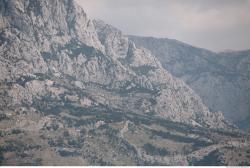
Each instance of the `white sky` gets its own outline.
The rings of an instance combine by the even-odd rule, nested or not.
[[[200,47],[216,51],[221,51],[227,49],[237,50],[250,49],[250,0],[77,0],[78,4],[80,4],[90,18],[95,19],[100,19],[122,30],[124,34],[172,38]]]

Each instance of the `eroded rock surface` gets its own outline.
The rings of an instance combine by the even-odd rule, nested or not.
[[[219,113],[211,113],[201,100],[198,95],[181,80],[174,77],[162,67],[160,62],[149,52],[144,49],[138,48],[115,28],[100,21],[92,21],[88,19],[84,11],[72,0],[38,1],[39,0],[15,1],[1,0],[0,65],[0,118],[1,140],[0,160],[3,165],[189,165],[195,164],[199,160],[193,152],[200,150],[204,147],[217,144],[219,149],[226,138],[230,138],[239,143],[242,139],[249,143],[248,136],[241,133]],[[238,162],[231,163],[236,165],[246,160],[245,152]],[[235,150],[240,149],[234,145]]]

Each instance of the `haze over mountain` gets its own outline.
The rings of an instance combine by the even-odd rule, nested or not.
[[[116,28],[101,21],[93,21],[89,19],[83,9],[72,0],[0,0],[0,125],[1,146],[0,151],[0,164],[5,165],[249,165],[250,141],[250,136],[242,132],[226,119],[221,112],[210,112],[196,93],[180,79],[172,76],[161,64],[155,56],[143,48],[139,48]]]
[[[208,106],[211,111],[222,111],[226,118],[232,121],[245,130],[250,131],[250,125],[248,123],[250,115],[250,50],[231,52],[215,53],[211,51],[195,47],[175,40],[159,38],[145,37],[129,36],[129,39],[133,41],[138,46],[146,48],[151,51],[151,53],[157,57],[165,69],[175,76],[184,80],[202,99],[204,103]]]
[[[86,10],[90,17],[100,19],[119,28],[126,34],[140,36],[151,36],[161,38],[169,38],[176,39],[189,44],[214,51],[223,51],[228,49],[235,50],[244,50],[250,48],[250,0],[210,0],[208,1],[192,0],[141,0],[126,1],[122,0],[78,0],[77,2]]]

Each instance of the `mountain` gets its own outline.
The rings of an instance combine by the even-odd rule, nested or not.
[[[180,79],[174,77],[162,67],[160,62],[149,52],[144,49],[138,48],[127,37],[123,36],[121,31],[101,21],[92,21],[88,19],[85,12],[72,0],[0,0],[0,52],[0,69],[0,134],[1,138],[0,161],[2,165],[201,165],[219,164],[228,165],[245,165],[249,164],[250,139],[249,135],[242,133],[229,122],[224,117],[220,112],[211,113],[194,91]],[[231,159],[232,155],[237,155],[236,159]],[[216,158],[216,162],[209,160],[211,158]]]
[[[246,131],[250,131],[250,127],[242,127],[240,123],[248,117],[250,117],[250,71],[249,67],[250,61],[250,50],[229,52],[216,53],[180,42],[176,40],[161,38],[145,37],[129,36],[129,39],[133,41],[138,47],[143,47],[147,49],[158,58],[164,68],[169,71],[173,75],[182,79],[200,96],[204,103],[212,111],[221,111],[228,120],[232,121],[244,130]]]

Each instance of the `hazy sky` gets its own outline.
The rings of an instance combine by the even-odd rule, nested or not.
[[[250,49],[250,0],[77,0],[77,1],[87,13],[90,18],[100,19],[122,30],[124,34],[173,38],[196,46],[217,51],[228,49],[238,50],[245,49]]]

